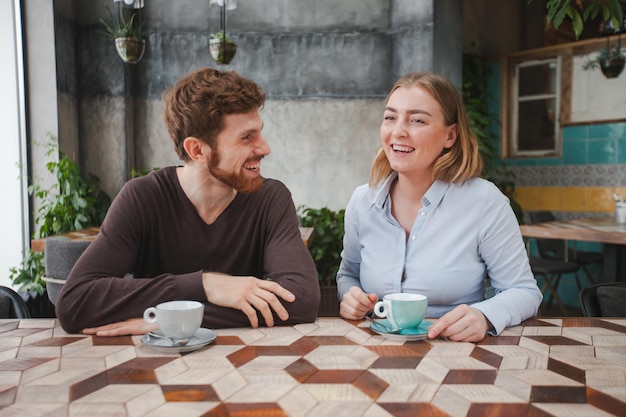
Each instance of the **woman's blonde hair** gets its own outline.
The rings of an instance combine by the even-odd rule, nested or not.
[[[454,145],[450,148],[445,150],[435,163],[433,171],[433,179],[452,183],[461,182],[470,178],[480,175],[483,166],[482,159],[478,151],[479,147],[468,118],[461,95],[453,84],[446,78],[436,74],[415,72],[404,75],[396,82],[387,97],[386,104],[393,93],[400,87],[407,88],[419,87],[429,92],[441,106],[445,125],[450,126],[456,123],[458,136]],[[370,172],[369,184],[373,187],[377,185],[390,175],[393,171],[382,147],[377,153]]]

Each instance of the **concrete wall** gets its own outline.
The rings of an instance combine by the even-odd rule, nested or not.
[[[405,72],[420,70],[443,72],[460,86],[461,68],[462,0],[448,0],[237,0],[238,8],[227,13],[227,31],[238,44],[237,56],[227,68],[259,82],[269,97],[262,113],[266,126],[264,132],[273,151],[264,162],[263,175],[283,180],[292,191],[297,206],[344,208],[355,186],[367,181],[370,166],[378,145],[378,132],[384,98],[394,81]],[[100,177],[104,188],[113,197],[130,175],[130,170],[180,164],[163,126],[161,94],[179,78],[191,70],[204,66],[217,67],[208,54],[209,33],[219,30],[219,7],[194,0],[149,0],[143,12],[147,47],[143,60],[137,65],[123,64],[117,55],[112,41],[101,34],[100,18],[108,18],[107,7],[116,12],[116,7],[111,0],[35,0],[54,5],[54,39],[51,53],[55,54],[56,102],[59,142],[64,152],[78,157],[83,169]]]

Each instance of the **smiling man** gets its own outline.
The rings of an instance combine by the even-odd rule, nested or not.
[[[266,97],[257,84],[231,71],[223,72],[204,67],[184,77],[165,95],[165,123],[178,155],[184,162],[183,167],[167,167],[128,182],[115,199],[102,225],[98,236],[75,265],[57,301],[57,315],[65,331],[110,336],[146,333],[156,329],[141,318],[145,308],[170,300],[196,300],[205,303],[203,326],[212,328],[272,325],[314,321],[320,298],[315,265],[300,236],[296,211],[290,193],[281,182],[261,177],[261,161],[271,150],[262,134],[263,122],[259,113]]]

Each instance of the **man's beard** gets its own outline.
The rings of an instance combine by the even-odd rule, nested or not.
[[[219,168],[218,167],[220,160],[219,150],[215,149],[210,160],[207,165],[210,173],[214,177],[225,184],[233,188],[237,191],[243,193],[252,193],[257,191],[262,188],[263,182],[262,177],[247,178],[243,172],[244,168],[237,174],[231,172],[227,172]]]

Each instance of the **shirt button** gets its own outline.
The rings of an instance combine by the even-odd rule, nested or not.
[[[416,240],[416,236],[414,235],[412,235],[411,238],[413,241]]]
[[[423,211],[419,214],[422,216],[425,216],[426,213]]]

